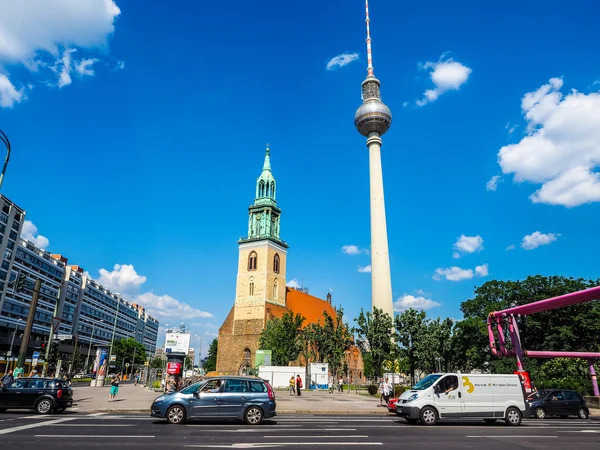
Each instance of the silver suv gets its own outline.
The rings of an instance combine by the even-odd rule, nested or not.
[[[155,399],[151,407],[151,416],[167,419],[168,423],[179,424],[189,419],[235,419],[242,420],[251,425],[259,424],[264,418],[269,418],[276,415],[276,405],[274,392],[268,382],[260,378],[224,376],[210,378],[182,389],[181,391],[162,395]]]

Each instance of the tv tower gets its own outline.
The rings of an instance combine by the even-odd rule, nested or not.
[[[392,121],[391,111],[380,99],[380,82],[374,75],[372,59],[368,0],[365,0],[366,7],[367,53],[368,66],[366,79],[362,83],[362,104],[355,113],[355,125],[358,131],[367,138],[367,146],[369,150],[370,192],[371,245],[372,308],[377,308],[394,318],[389,256],[382,172],[381,155],[382,136],[388,131]]]

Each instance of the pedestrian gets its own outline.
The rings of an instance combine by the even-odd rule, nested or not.
[[[39,374],[38,376],[37,370],[33,369],[30,373],[29,377],[32,378],[39,378]]]
[[[118,393],[119,387],[120,377],[120,373],[117,373],[113,379],[111,381],[111,386],[109,398],[109,402],[114,401],[115,397]]]
[[[292,375],[289,381],[289,387],[290,395],[295,395],[295,380],[293,376],[294,375]]]
[[[343,389],[343,379],[341,375],[338,380],[338,393],[342,393]]]
[[[302,380],[299,374],[298,374],[296,378],[296,390],[297,396],[301,396]]]
[[[135,377],[135,381],[134,386],[137,386],[138,382],[139,384],[140,377],[139,372],[136,372]]]
[[[378,406],[383,406],[382,401],[383,403],[383,380],[380,380],[379,387],[378,391],[380,395],[380,402]]]
[[[0,380],[0,387],[7,387],[11,384],[13,383],[14,379],[12,370],[9,370]]]
[[[384,401],[384,405],[387,406],[390,396],[392,389],[392,387],[388,380],[386,376],[382,389],[382,396]]]

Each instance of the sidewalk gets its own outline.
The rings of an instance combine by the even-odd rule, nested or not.
[[[276,391],[277,413],[332,414],[388,414],[387,407],[378,407],[379,398],[352,393],[330,393],[326,391],[303,391],[301,396],[292,396],[286,391]],[[105,412],[116,413],[149,413],[150,406],[153,400],[162,393],[151,391],[140,385],[136,386],[125,382],[119,388],[119,392],[114,402],[108,402],[110,386],[99,388],[87,386],[73,386],[74,411],[89,413]]]

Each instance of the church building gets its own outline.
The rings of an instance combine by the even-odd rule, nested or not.
[[[292,311],[306,317],[303,326],[320,321],[325,311],[333,318],[337,314],[331,303],[331,295],[327,294],[327,300],[323,300],[296,289],[286,287],[287,243],[280,238],[281,213],[276,200],[277,187],[271,168],[269,147],[267,146],[265,158],[262,172],[256,183],[255,200],[249,208],[248,235],[238,241],[239,252],[235,302],[219,331],[218,339],[217,372],[230,375],[247,373],[249,368],[253,368],[256,352],[259,348],[260,335],[268,320],[281,317],[287,312]],[[363,361],[359,350],[355,347],[347,354],[350,370],[354,379],[363,379]]]

